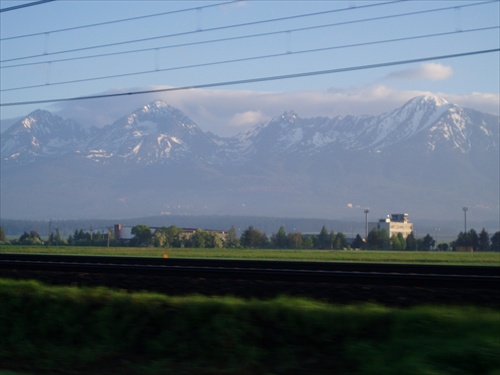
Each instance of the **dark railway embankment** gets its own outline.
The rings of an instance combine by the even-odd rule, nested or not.
[[[103,257],[0,254],[0,277],[19,279],[35,279],[54,285],[102,286],[134,291],[146,290],[172,295],[187,295],[191,294],[231,296],[265,299],[283,295],[306,297],[340,304],[370,302],[393,306],[409,306],[422,304],[477,305],[498,308],[500,304],[500,268],[496,267],[389,264],[250,261],[191,259],[168,259],[129,257]]]

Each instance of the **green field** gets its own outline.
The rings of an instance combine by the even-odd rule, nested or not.
[[[500,266],[500,252],[477,252],[473,253],[455,252],[407,251],[374,251],[344,250],[340,251],[330,250],[280,250],[258,249],[210,249],[188,248],[146,248],[124,247],[109,248],[105,247],[57,247],[5,246],[1,245],[0,253],[66,254],[79,255],[133,256],[160,257],[167,253],[169,258],[200,258],[258,260],[283,260],[306,261],[335,262],[382,262],[401,263],[485,265]]]
[[[131,293],[104,288],[55,287],[32,281],[15,281],[0,279],[0,338],[0,373],[47,374],[93,374],[152,375],[156,374],[245,375],[257,374],[378,375],[426,375],[437,374],[441,375],[500,374],[500,314],[496,310],[474,307],[431,307],[425,306],[399,309],[367,304],[340,306],[304,299],[284,297],[266,301],[221,297],[174,297],[149,293]]]

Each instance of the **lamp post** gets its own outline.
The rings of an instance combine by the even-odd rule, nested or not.
[[[367,220],[368,216],[369,210],[368,208],[364,210],[365,216],[365,239],[367,239],[368,233],[368,218]]]
[[[468,207],[463,207],[464,215],[464,234],[468,233],[467,232],[467,215]]]

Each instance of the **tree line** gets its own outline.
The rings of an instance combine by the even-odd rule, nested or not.
[[[471,229],[467,232],[460,232],[456,240],[452,242],[451,246],[455,249],[459,247],[469,248],[473,251],[500,251],[500,231],[495,232],[491,239],[487,231],[483,228],[479,234],[473,229]]]
[[[133,227],[131,233],[133,237],[128,240],[119,240],[114,238],[114,233],[110,230],[106,232],[89,232],[82,229],[76,230],[67,238],[63,238],[57,229],[51,233],[48,239],[43,241],[37,231],[24,232],[18,239],[8,241],[3,230],[0,226],[0,244],[26,245],[67,246],[109,246],[113,247],[126,246],[138,247],[197,248],[250,248],[273,249],[310,249],[341,250],[345,249],[427,251],[433,250],[446,251],[464,248],[474,251],[500,251],[500,230],[490,237],[485,228],[478,234],[473,228],[466,233],[460,232],[456,239],[450,243],[443,243],[437,244],[433,237],[428,234],[421,238],[415,238],[413,232],[405,238],[401,233],[390,237],[385,229],[380,230],[376,228],[369,232],[367,238],[363,239],[359,234],[350,242],[342,232],[327,231],[326,225],[322,227],[319,234],[303,234],[299,232],[287,232],[283,226],[269,237],[258,229],[251,226],[242,231],[240,238],[233,225],[225,235],[217,232],[198,229],[191,234],[186,233],[176,226],[162,227],[152,230],[149,226],[142,224]]]

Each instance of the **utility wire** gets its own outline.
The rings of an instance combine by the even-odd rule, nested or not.
[[[321,28],[350,25],[351,24],[377,21],[391,18],[395,18],[448,10],[457,8],[457,6],[446,7],[424,10],[377,17],[366,18],[355,20],[318,25],[268,32],[223,38],[170,45],[125,51],[104,53],[100,54],[70,58],[51,60],[47,60],[40,62],[24,63],[4,66],[1,68],[6,68],[49,63],[108,56],[157,50],[178,47],[197,45],[257,37],[267,36],[285,33],[298,32]],[[200,31],[189,31],[186,32],[146,38],[123,42],[112,43],[103,45],[84,47],[74,49],[34,55],[9,59],[1,60],[0,63],[3,63],[28,59],[33,58],[81,51],[105,47],[109,47],[126,44],[153,40],[196,33]],[[459,8],[489,4],[499,0],[493,0],[485,2],[468,4],[458,6]],[[217,30],[224,28],[244,26],[249,23],[218,27],[204,30],[209,31]],[[348,10],[353,8],[343,8],[335,11]],[[262,22],[267,22],[271,20],[266,20]],[[273,19],[277,21],[282,19]],[[389,3],[381,3],[384,5]],[[373,6],[374,4],[368,5]]]
[[[228,86],[234,85],[297,78],[354,71],[371,69],[392,66],[424,62],[428,61],[455,58],[476,55],[491,53],[500,52],[500,48],[495,49],[481,50],[460,53],[405,60],[401,60],[388,62],[339,68],[282,75],[269,76],[229,81],[223,81],[179,87],[134,91],[120,93],[106,94],[76,97],[56,98],[39,100],[16,102],[0,103],[0,107],[59,102],[107,98],[136,95],[194,89]]]
[[[143,42],[167,38],[176,37],[194,34],[198,34],[204,32],[208,32],[224,30],[235,28],[259,25],[262,24],[300,18],[321,15],[346,11],[351,11],[355,9],[369,8],[402,2],[408,0],[395,0],[387,2],[371,4],[359,6],[355,8],[350,7],[332,10],[296,15],[270,19],[254,21],[237,24],[227,25],[214,27],[201,30],[193,30],[151,37],[118,42],[91,46],[72,49],[25,56],[2,60],[0,63],[53,55],[76,52],[100,48],[118,46],[127,44]],[[473,3],[470,6],[482,4],[484,3]],[[442,8],[445,9],[453,9],[457,7]],[[489,0],[492,1],[499,1],[497,0]]]
[[[38,0],[40,1],[36,1],[29,3],[13,6],[12,7],[4,8],[0,9],[0,13],[19,9],[34,6],[39,5],[50,2],[54,1],[56,0]]]
[[[52,82],[49,84],[41,84],[2,89],[0,92],[4,92],[43,87],[92,81],[133,76],[138,75],[155,73],[169,71],[203,67],[217,65],[240,62],[271,58],[301,54],[321,52],[331,50],[366,46],[389,43],[428,38],[473,32],[483,31],[487,30],[500,29],[500,25],[495,27],[489,27],[465,30],[430,34],[382,40],[342,45],[295,51],[277,53],[265,55],[246,57],[242,58],[210,62],[172,67],[160,69],[153,69],[136,72],[118,74],[87,78],[56,82]]]
[[[108,21],[84,25],[65,28],[42,32],[33,33],[3,38],[0,39],[0,41],[4,41],[30,37],[56,33],[76,30],[81,29],[101,26],[118,23],[132,21],[154,17],[161,16],[176,14],[189,11],[198,10],[225,5],[241,1],[242,0],[233,0],[219,3],[177,10],[158,13],[115,20]],[[40,2],[54,1],[56,0],[46,0]]]

